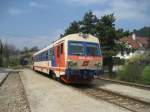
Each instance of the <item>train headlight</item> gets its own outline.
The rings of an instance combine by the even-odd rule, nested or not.
[[[73,67],[77,65],[77,62],[72,61],[68,61],[68,67]]]
[[[96,67],[101,67],[103,65],[100,63],[101,62],[95,64]]]

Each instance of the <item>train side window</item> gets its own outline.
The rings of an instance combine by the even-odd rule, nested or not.
[[[40,56],[39,60],[42,61],[42,54],[40,54]]]
[[[50,56],[51,54],[50,49],[48,49],[48,60],[50,60]]]
[[[48,49],[46,52],[46,60],[48,60]]]
[[[51,48],[50,51],[49,58],[51,61],[54,54],[54,48]]]
[[[42,53],[42,61],[44,61],[44,53]]]
[[[45,50],[44,55],[44,61],[48,60],[47,59],[47,54]]]
[[[46,60],[45,59],[45,53],[42,53],[42,61]]]
[[[39,57],[39,55],[36,56],[36,60],[38,63]]]
[[[64,49],[63,45],[64,46],[62,42],[61,44],[61,54],[63,54],[63,47]]]
[[[40,54],[39,59],[39,61],[42,61],[42,54]]]
[[[37,62],[39,61],[39,56],[38,54],[36,58]]]
[[[40,57],[40,61],[44,60],[43,59],[43,54],[41,52]]]
[[[46,59],[46,52],[44,52],[44,62]]]

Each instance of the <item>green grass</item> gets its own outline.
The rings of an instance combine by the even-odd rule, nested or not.
[[[142,83],[147,84],[149,84],[150,86],[150,66],[146,66],[143,71],[142,74]]]

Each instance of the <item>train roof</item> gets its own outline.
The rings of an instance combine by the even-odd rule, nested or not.
[[[43,52],[49,49],[53,46],[61,42],[62,41],[67,40],[65,41],[69,40],[67,41],[71,40],[82,41],[87,41],[94,42],[98,43],[99,41],[97,37],[93,36],[90,34],[83,34],[78,33],[74,34],[71,34],[64,37],[60,38],[57,40],[51,43],[51,44],[44,48],[32,55],[34,56]]]

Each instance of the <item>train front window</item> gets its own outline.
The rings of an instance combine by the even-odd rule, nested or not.
[[[70,42],[69,45],[69,55],[77,55],[81,56],[84,55],[84,47],[83,43],[77,42]]]
[[[87,56],[99,56],[100,54],[100,49],[98,44],[95,44],[89,43],[87,44],[86,45],[86,52]]]

